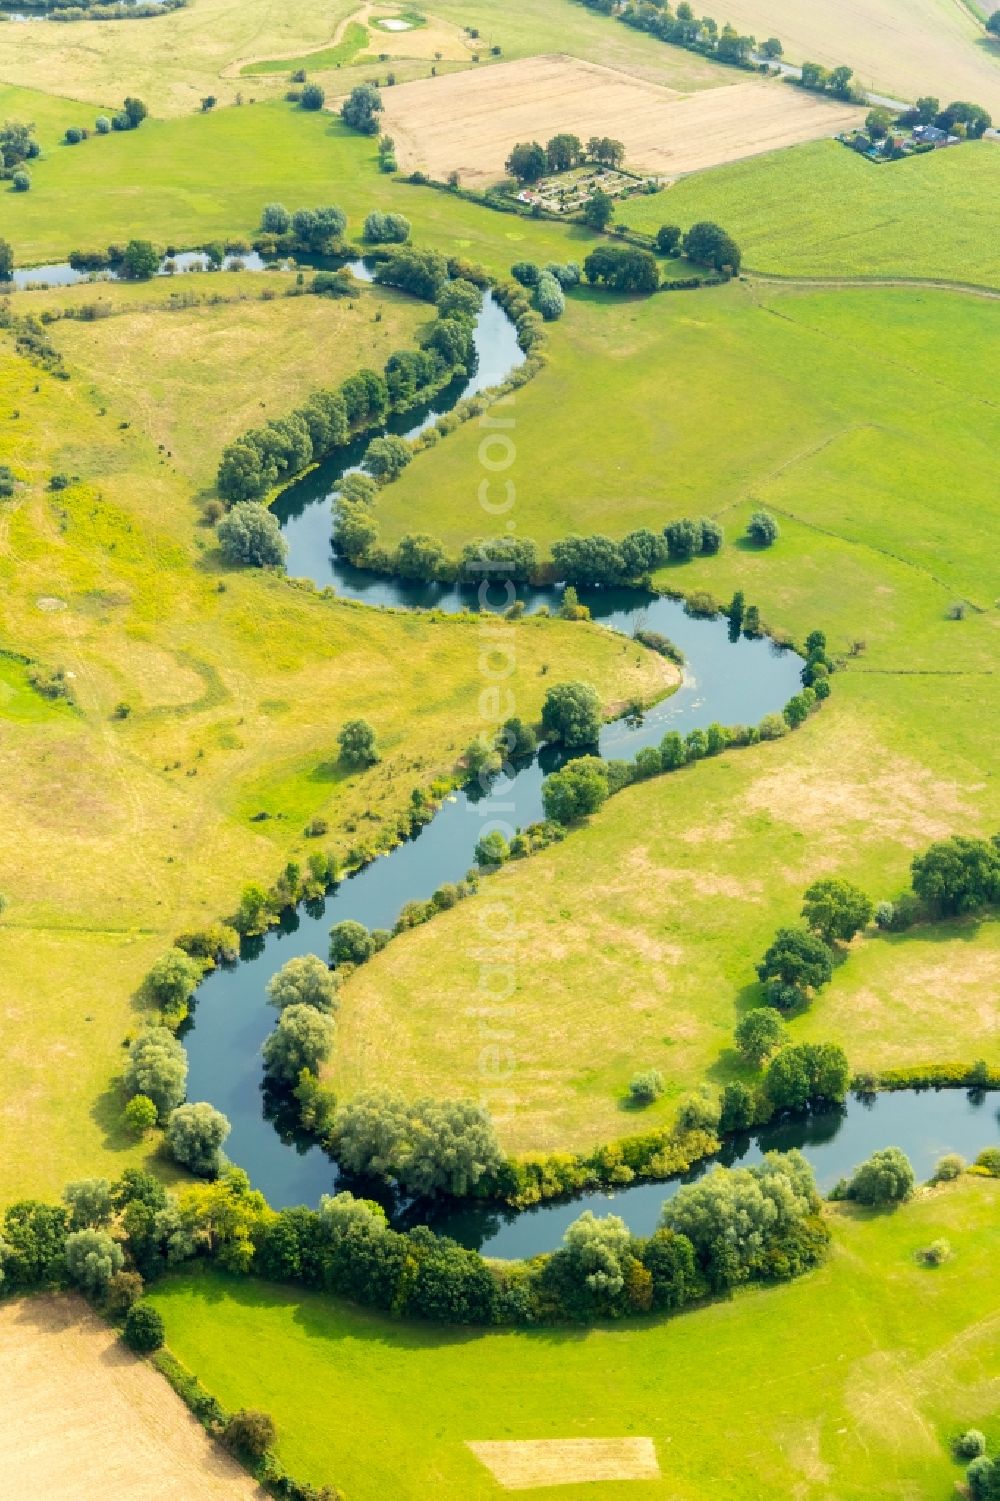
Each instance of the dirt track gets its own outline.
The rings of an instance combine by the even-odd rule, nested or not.
[[[567,57],[549,55],[402,85],[384,93],[384,128],[395,140],[399,162],[405,171],[420,167],[439,179],[455,168],[467,185],[483,185],[502,176],[506,156],[517,141],[537,139],[543,142],[560,130],[573,132],[585,140],[592,135],[608,135],[625,142],[627,163],[633,170],[671,177],[837,132],[864,115],[860,111],[772,80],[750,79],[687,96],[617,71]]]
[[[155,1368],[128,1353],[112,1331],[78,1298],[53,1296],[13,1300],[0,1306],[0,1490],[4,1497],[57,1501],[263,1501],[263,1493],[203,1430]]]

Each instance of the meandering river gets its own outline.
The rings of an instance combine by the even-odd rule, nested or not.
[[[218,969],[203,982],[184,1039],[190,1060],[188,1098],[211,1101],[233,1124],[226,1151],[276,1207],[315,1203],[335,1186],[337,1168],[321,1150],[265,1116],[261,1048],[277,1017],[266,1001],[265,983],[290,957],[306,953],[327,954],[329,927],[349,917],[371,928],[391,928],[404,902],[427,899],[439,885],[464,878],[483,824],[479,789],[464,789],[448,799],[421,833],[346,880],[323,899],[286,914],[277,930],[244,944],[239,964]],[[662,632],[681,648],[687,659],[680,688],[637,722],[619,719],[603,728],[599,748],[603,756],[632,758],[643,745],[657,744],[669,728],[685,732],[712,723],[754,723],[783,706],[799,685],[800,658],[764,639],[731,641],[726,620],[691,618],[677,601],[634,590],[580,591],[595,620],[628,637],[640,626]],[[955,1091],[881,1096],[872,1103],[853,1102],[845,1112],[772,1128],[729,1148],[723,1159],[752,1161],[773,1146],[801,1145],[814,1163],[825,1187],[876,1147],[896,1143],[909,1151],[919,1174],[929,1174],[937,1155],[946,1150],[977,1151],[997,1134],[988,1114]],[[410,585],[355,570],[333,555],[329,498],[340,476],[357,465],[370,436],[288,488],[274,505],[289,545],[288,571],[372,605],[453,610],[475,608],[475,595],[452,586]],[[511,1215],[480,1206],[462,1207],[432,1220],[436,1227],[494,1255],[519,1256],[553,1248],[583,1206],[622,1214],[637,1233],[648,1232],[676,1182],[635,1186],[611,1196],[597,1193]],[[497,384],[523,359],[513,327],[488,293],[476,327],[476,370],[386,429],[413,437],[464,397]],[[542,778],[559,764],[559,753],[549,748],[496,784],[489,804],[505,803],[510,821],[523,827],[542,816]],[[523,590],[528,610],[557,603],[558,591]],[[362,263],[351,263],[358,275],[370,275]]]

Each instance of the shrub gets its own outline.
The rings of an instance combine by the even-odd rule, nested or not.
[[[217,533],[221,552],[227,563],[260,567],[278,567],[284,565],[287,549],[277,518],[264,506],[254,503],[244,503],[235,507],[219,524]]]
[[[167,1125],[167,1144],[174,1159],[200,1176],[216,1177],[222,1165],[221,1146],[231,1132],[231,1125],[226,1116],[206,1102],[183,1104],[170,1113]]]
[[[664,1092],[664,1081],[661,1072],[655,1069],[649,1069],[635,1073],[628,1084],[629,1098],[633,1104],[641,1106],[650,1104]]]
[[[760,547],[769,547],[775,542],[780,534],[780,530],[774,517],[764,509],[753,512],[746,528],[746,535],[751,542]]]
[[[895,912],[894,905],[891,901],[883,900],[878,903],[875,908],[874,918],[876,925],[880,931],[892,931]]]
[[[497,829],[481,836],[476,845],[474,857],[478,866],[483,868],[500,866],[510,857],[510,847],[506,839]]]
[[[225,1426],[223,1437],[224,1442],[231,1451],[258,1459],[275,1443],[277,1435],[276,1426],[271,1416],[264,1411],[251,1409],[240,1409],[229,1418]]]
[[[80,143],[83,139],[83,133],[78,127],[68,127],[64,133],[64,139],[66,143],[71,145]]]
[[[347,919],[334,925],[330,931],[330,958],[333,965],[360,964],[370,958],[374,951],[374,946],[371,933],[363,924],[351,919]]]
[[[924,1265],[935,1267],[942,1265],[947,1261],[951,1259],[954,1253],[950,1242],[945,1238],[941,1237],[936,1239],[918,1253],[919,1258]]]
[[[11,179],[14,191],[19,192],[26,192],[30,190],[31,186],[31,179],[29,174],[25,170],[21,169],[14,172]]]
[[[903,1202],[912,1195],[915,1183],[913,1168],[905,1154],[899,1148],[891,1147],[876,1152],[856,1170],[847,1187],[846,1196],[866,1206],[881,1206]]]
[[[349,766],[361,768],[376,764],[380,759],[375,731],[368,721],[361,719],[347,721],[339,732],[337,737],[341,758]]]
[[[141,1298],[144,1288],[143,1278],[138,1272],[122,1270],[113,1274],[108,1283],[105,1296],[105,1307],[110,1314],[115,1317],[123,1316]]]
[[[124,1110],[124,1119],[129,1130],[137,1137],[141,1137],[157,1123],[157,1107],[149,1097],[143,1094],[137,1094],[128,1101]]]
[[[260,225],[261,230],[266,234],[283,235],[287,233],[291,227],[291,215],[282,203],[272,203],[265,206],[261,216]]]
[[[325,103],[325,91],[318,84],[307,84],[301,91],[299,102],[302,109],[310,111],[317,111],[322,109]]]
[[[975,1166],[987,1175],[1000,1178],[1000,1148],[990,1147],[980,1152],[975,1161]]]
[[[986,1449],[986,1441],[985,1436],[980,1430],[969,1429],[955,1440],[953,1447],[956,1457],[963,1460],[970,1461],[984,1454]]]
[[[104,115],[100,115],[95,120],[95,129],[98,134],[104,135],[111,132],[111,121],[109,117]]]
[[[944,1154],[937,1162],[932,1181],[937,1182],[951,1181],[960,1177],[965,1170],[966,1166],[965,1160],[958,1154]]]
[[[150,1353],[161,1348],[165,1338],[165,1330],[162,1317],[156,1308],[147,1303],[137,1302],[128,1309],[122,1333],[122,1338],[125,1344],[136,1353]]]

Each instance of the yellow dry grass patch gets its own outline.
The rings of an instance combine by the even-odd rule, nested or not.
[[[505,160],[516,141],[548,138],[559,131],[571,131],[585,140],[592,135],[609,135],[625,142],[627,164],[633,169],[672,177],[835,133],[861,114],[839,103],[787,87],[776,81],[751,80],[685,97],[672,90],[625,73],[561,55],[547,55],[496,66],[483,73],[465,73],[411,82],[385,93],[384,129],[395,139],[400,165],[407,171],[418,167],[439,178],[456,169],[466,183],[485,183],[503,175]]]
[[[942,104],[955,98],[976,101],[997,115],[1000,104],[1000,40],[989,40],[961,0],[809,0],[809,4],[789,4],[787,0],[731,0],[725,7],[726,18],[738,29],[762,38],[776,35],[783,43],[787,60],[798,63],[808,59],[829,66],[848,64],[864,86],[893,92],[906,99],[929,94],[940,97]]]
[[[3,1421],[0,1425],[0,1470],[4,1496],[32,1496],[52,1501],[191,1501],[249,1501],[263,1494],[242,1468],[212,1441],[153,1367],[128,1352],[112,1331],[77,1298],[41,1297],[10,1302],[0,1308],[0,1384],[3,1390]]]
[[[548,1486],[632,1480],[659,1480],[660,1472],[653,1440],[648,1438],[601,1439],[579,1439],[471,1442],[467,1445],[505,1489],[530,1489]]]

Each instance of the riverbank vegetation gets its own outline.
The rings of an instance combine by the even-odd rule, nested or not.
[[[951,1454],[952,1440],[971,1426],[987,1430],[992,1453],[1000,1439],[990,1384],[996,1297],[994,1267],[1000,1248],[996,1182],[968,1176],[918,1196],[889,1215],[842,1205],[826,1212],[833,1238],[832,1256],[817,1272],[784,1286],[749,1290],[678,1317],[590,1330],[449,1333],[360,1311],[334,1299],[209,1272],[170,1278],[153,1289],[152,1302],[163,1313],[169,1347],[226,1407],[263,1406],[278,1422],[278,1454],[293,1472],[318,1484],[334,1481],[359,1501],[389,1493],[415,1501],[432,1484],[445,1497],[492,1497],[496,1483],[467,1447],[476,1440],[587,1437],[596,1431],[590,1414],[600,1408],[599,1432],[648,1433],[655,1443],[663,1476],[649,1491],[707,1501],[733,1484],[733,1452],[741,1453],[737,1494],[785,1494],[812,1483],[817,1468],[844,1501],[869,1501],[891,1475],[927,1495],[943,1494],[963,1473]],[[916,1252],[942,1238],[952,1245],[954,1260],[930,1269]],[[353,1442],[352,1423],[378,1424],[378,1449]],[[550,1399],[526,1416],[522,1394],[525,1383],[544,1388]],[[732,1437],[721,1450],[708,1409]],[[333,1403],[344,1419],[334,1426],[325,1420]]]

